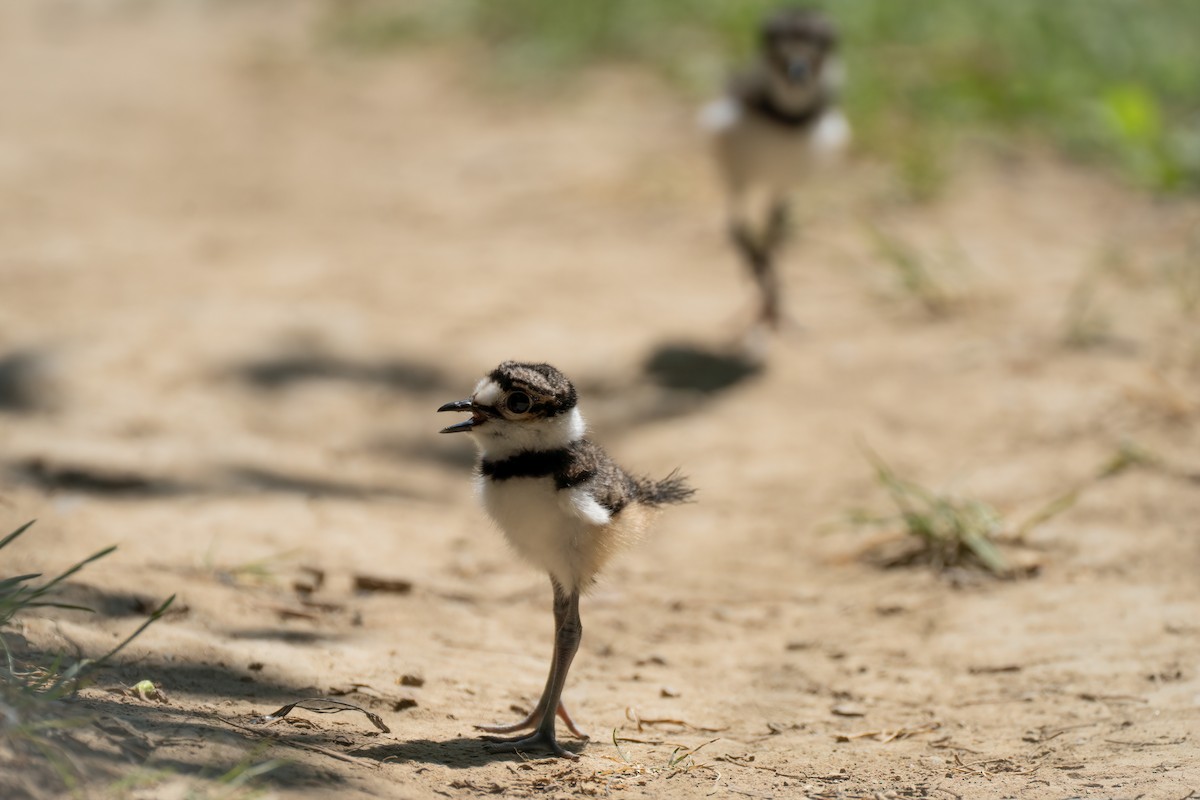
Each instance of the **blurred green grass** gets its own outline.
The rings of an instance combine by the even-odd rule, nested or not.
[[[85,776],[72,752],[80,747],[70,733],[93,723],[93,718],[68,702],[79,689],[89,683],[94,673],[165,614],[175,599],[175,594],[162,603],[137,629],[99,658],[70,661],[61,654],[53,657],[33,652],[19,658],[8,641],[17,618],[32,609],[43,608],[92,612],[89,608],[56,600],[56,594],[67,580],[87,566],[111,554],[117,547],[109,546],[80,561],[45,582],[41,573],[26,573],[0,578],[0,763],[17,766],[27,786],[46,786],[50,795],[52,782],[71,795],[83,796]],[[0,539],[0,552],[4,550],[32,527],[32,520]],[[23,786],[5,779],[0,770],[0,790]]]
[[[844,98],[861,148],[894,164],[913,196],[933,195],[946,177],[945,158],[965,138],[1000,144],[1045,139],[1070,155],[1111,168],[1144,187],[1163,192],[1200,189],[1200,60],[1195,56],[1200,26],[1200,4],[1166,0],[831,0],[806,4],[825,9],[841,26],[849,80]],[[778,3],[755,0],[676,0],[666,3],[626,0],[580,3],[551,0],[443,0],[434,4],[401,0],[337,0],[322,20],[321,36],[337,45],[369,53],[417,43],[468,40],[484,44],[494,61],[496,74],[524,84],[566,80],[586,66],[602,62],[636,62],[652,67],[694,97],[714,92],[728,72],[752,54],[758,20]]]

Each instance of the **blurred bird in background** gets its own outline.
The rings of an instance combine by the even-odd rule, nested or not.
[[[724,95],[704,108],[700,124],[714,136],[717,161],[728,193],[731,239],[755,281],[759,295],[755,329],[778,330],[782,320],[778,256],[788,231],[788,199],[821,161],[829,161],[847,146],[851,128],[837,105],[842,70],[836,58],[838,35],[832,23],[817,11],[787,7],[768,16],[760,27],[759,57],[754,65],[731,82]]]

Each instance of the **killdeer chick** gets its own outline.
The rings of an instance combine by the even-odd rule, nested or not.
[[[819,12],[788,7],[766,18],[760,29],[760,58],[751,69],[734,80],[723,97],[705,107],[700,122],[714,136],[718,163],[728,193],[731,239],[751,273],[759,291],[759,323],[776,329],[781,321],[779,280],[775,262],[787,231],[788,196],[820,162],[841,151],[849,140],[850,128],[836,104],[841,75],[836,59],[837,31]]]
[[[576,727],[560,697],[582,636],[579,609],[580,594],[591,586],[602,567],[625,544],[639,535],[659,506],[687,501],[694,491],[675,473],[660,481],[630,476],[587,437],[574,386],[559,370],[547,364],[506,361],[480,380],[470,398],[445,404],[437,410],[470,412],[470,417],[441,431],[472,433],[480,453],[476,476],[484,506],[518,554],[550,574],[555,624],[554,653],[543,695],[527,718],[508,726],[476,726],[497,735],[531,729],[533,734],[509,739],[490,737],[493,749],[508,751],[547,749],[561,757],[579,758],[559,744],[555,734],[556,714],[576,738],[589,738]]]

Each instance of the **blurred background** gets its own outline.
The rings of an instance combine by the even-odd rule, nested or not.
[[[373,2],[369,0],[9,0],[0,18],[0,536],[38,522],[0,549],[0,580],[41,571],[50,579],[105,546],[118,549],[58,585],[57,602],[94,609],[38,608],[0,582],[0,633],[17,657],[3,672],[0,782],[5,796],[55,797],[72,785],[101,796],[360,796],[557,792],[674,798],[719,792],[771,797],[947,796],[1183,795],[1200,781],[1190,750],[1200,732],[1200,606],[1194,588],[1200,545],[1200,74],[1195,57],[1200,5],[1153,0],[818,2],[840,29],[852,152],[795,191],[793,238],[781,261],[788,326],[753,360],[737,348],[752,312],[754,291],[726,238],[724,199],[697,113],[753,55],[766,2]],[[655,476],[680,467],[700,490],[695,504],[671,510],[584,603],[585,640],[566,696],[593,738],[579,767],[485,755],[470,724],[504,719],[536,700],[551,636],[545,579],[514,559],[475,503],[470,442],[439,436],[436,409],[507,358],[550,361],[575,380],[595,435],[624,466]],[[347,715],[257,728],[251,718],[305,696],[339,697],[382,715],[389,732]],[[174,605],[85,681],[69,667],[121,643],[172,593]]]
[[[849,47],[842,52],[851,77],[843,95],[863,152],[892,163],[906,190],[921,198],[937,190],[947,177],[947,149],[965,140],[1019,153],[1035,136],[1071,157],[1106,165],[1148,188],[1163,190],[1195,189],[1200,165],[1196,115],[1197,75],[1190,52],[1197,11],[1167,2],[1067,2],[1048,5],[1034,2],[889,3],[854,1],[803,5],[830,12]],[[737,65],[753,56],[760,22],[779,3],[687,1],[665,5],[621,1],[578,7],[547,2],[421,4],[358,0],[332,5],[320,29],[326,43],[373,54],[440,41],[467,41],[486,49],[492,76],[510,86],[550,88],[595,64],[634,64],[651,70],[683,96],[704,97]]]

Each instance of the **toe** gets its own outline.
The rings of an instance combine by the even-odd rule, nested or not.
[[[580,756],[563,747],[555,737],[538,733],[531,736],[515,739],[500,739],[488,738],[488,743],[484,745],[490,752],[533,752],[541,750],[548,750],[556,756],[573,760],[579,760]]]
[[[515,732],[528,729],[537,723],[530,723],[526,721],[507,725],[473,725],[474,729],[488,733],[499,734],[515,733]]]

